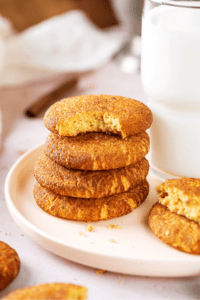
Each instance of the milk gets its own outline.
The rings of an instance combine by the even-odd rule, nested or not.
[[[163,172],[177,176],[194,177],[200,177],[200,9],[185,8],[165,6],[159,6],[147,12],[143,19],[142,28],[142,51],[141,72],[143,87],[149,98],[149,106],[153,112],[154,118],[153,124],[151,130],[151,163],[152,167]]]

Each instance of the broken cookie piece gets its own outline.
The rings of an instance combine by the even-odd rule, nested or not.
[[[159,185],[156,188],[157,193],[159,198],[159,202],[163,205],[168,207],[170,211],[171,211],[184,216],[191,220],[195,221],[200,223],[200,179],[192,178],[181,178],[179,179],[174,179],[166,180],[166,182]]]

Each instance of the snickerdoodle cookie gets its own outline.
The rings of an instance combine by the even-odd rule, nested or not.
[[[185,217],[172,212],[165,206],[157,202],[150,211],[148,219],[149,225],[152,230],[156,236],[164,242],[172,247],[185,252],[193,254],[200,254],[200,226],[196,221],[192,221]]]
[[[63,218],[68,219],[82,221],[90,221],[92,222],[110,219],[122,216],[132,212],[132,210],[140,205],[146,198],[149,192],[149,183],[145,180],[130,191],[118,194],[113,195],[108,197],[91,199],[75,198],[58,195],[42,187],[37,183],[35,184],[34,191],[34,197],[36,202],[41,209],[50,214],[54,216]]]
[[[55,283],[49,283],[47,284],[43,284],[16,290],[16,291],[12,292],[3,298],[1,299],[4,300],[37,300],[45,300],[49,299],[54,300],[86,300],[87,298],[87,288],[83,286],[73,285],[75,284]]]
[[[18,274],[19,273],[20,265],[20,260],[16,251],[7,244],[1,241],[0,242],[0,291],[4,289],[7,285],[13,281]]]
[[[153,118],[150,109],[144,104],[136,100],[120,96],[100,95],[83,95],[64,99],[53,104],[46,112],[44,118],[44,124],[50,131],[63,136],[75,136],[81,133],[92,132],[108,132],[120,135],[124,138],[144,131],[150,127]]]
[[[72,137],[63,137],[56,134],[50,134],[45,143],[44,153],[50,158],[59,164],[72,169],[93,170],[104,170],[120,168],[135,163],[145,157],[149,150],[149,145],[150,143],[148,134],[144,131],[134,136],[130,136],[124,139],[120,138],[118,135],[114,135],[102,133],[88,133]]]
[[[159,202],[163,205],[167,206],[169,209],[171,211],[184,216],[191,220],[195,221],[200,223],[200,179],[192,178],[181,178],[179,179],[172,179],[166,180],[166,182],[159,185],[156,188],[157,193],[159,198]]]
[[[45,155],[42,155],[35,165],[34,170],[34,175],[39,184],[57,194],[73,197],[90,198],[95,198],[106,197],[118,193],[124,192],[132,188],[137,185],[146,178],[149,170],[149,164],[145,157],[133,165],[125,166],[127,167],[112,170],[90,171],[68,169],[65,167],[59,165]]]

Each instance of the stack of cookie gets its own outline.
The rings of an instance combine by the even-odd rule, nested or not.
[[[52,215],[68,219],[84,221],[99,221],[118,217],[129,213],[146,199],[150,187],[146,179],[149,169],[149,164],[145,157],[149,150],[149,137],[145,131],[152,124],[152,112],[142,103],[132,99],[118,96],[98,95],[85,95],[61,100],[50,107],[46,113],[44,119],[45,126],[52,132],[46,140],[43,154],[35,165],[34,173],[37,183],[34,188],[34,197],[36,202],[43,210]]]

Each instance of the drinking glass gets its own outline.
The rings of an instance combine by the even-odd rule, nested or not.
[[[200,1],[191,1],[166,0],[162,2],[161,0],[145,0],[143,8],[142,25],[141,78],[143,87],[148,97],[148,105],[152,111],[154,120],[150,132],[151,145],[150,158],[151,169],[155,174],[163,179],[174,177],[200,177]]]

